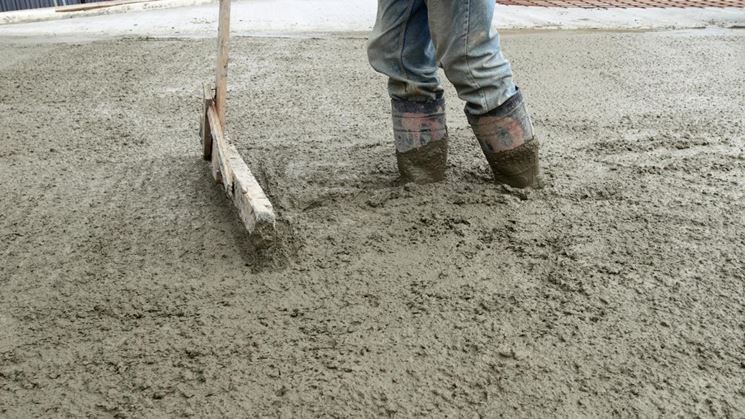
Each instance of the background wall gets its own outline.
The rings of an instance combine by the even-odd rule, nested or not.
[[[67,4],[67,5],[105,1],[106,0],[57,0],[55,4],[55,0],[0,0],[0,12],[9,11],[38,8],[60,6]]]

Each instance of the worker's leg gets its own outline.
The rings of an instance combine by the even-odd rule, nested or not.
[[[368,44],[368,55],[370,63],[375,70],[389,77],[388,88],[392,104],[392,116],[398,166],[403,180],[424,183],[438,181],[444,178],[447,158],[447,132],[444,105],[443,90],[438,80],[435,53],[428,25],[427,9],[424,0],[379,0],[377,19]]]
[[[427,0],[429,15],[429,24],[436,51],[437,60],[441,63],[449,80],[454,84],[460,98],[466,101],[466,115],[494,173],[497,182],[519,187],[533,186],[538,177],[538,143],[534,140],[533,127],[521,95],[514,82],[510,65],[501,52],[499,36],[491,27],[495,4],[494,0]]]
[[[379,0],[376,22],[368,42],[368,56],[371,66],[377,71],[389,77],[389,93],[392,98],[403,100],[419,101],[434,100],[442,96],[443,91],[437,76],[437,62],[428,24],[427,8],[423,0]]]

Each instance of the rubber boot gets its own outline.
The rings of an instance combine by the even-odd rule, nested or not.
[[[413,182],[421,184],[441,181],[445,179],[445,171],[447,162],[448,136],[445,114],[445,106],[444,97],[436,100],[420,102],[392,99],[392,114],[397,163],[402,182]]]
[[[521,188],[536,186],[539,174],[539,162],[538,158],[539,142],[534,138],[533,127],[520,91],[518,89],[517,93],[497,108],[483,115],[472,115],[466,111],[467,117],[472,129],[478,140],[494,175],[495,183]]]

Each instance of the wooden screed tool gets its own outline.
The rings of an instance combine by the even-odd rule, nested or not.
[[[234,146],[230,144],[225,133],[225,122],[230,13],[231,0],[220,0],[219,5],[218,47],[215,89],[205,84],[200,129],[200,134],[203,146],[203,157],[210,162],[212,174],[218,184],[222,184],[227,195],[238,209],[239,216],[249,233],[255,234],[264,240],[272,240],[276,220],[272,205],[254,176]]]

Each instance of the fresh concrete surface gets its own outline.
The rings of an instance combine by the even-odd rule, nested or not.
[[[280,216],[280,244],[266,253],[257,252],[201,156],[197,130],[201,83],[212,79],[216,44],[212,39],[108,40],[75,44],[4,43],[0,63],[0,371],[0,417],[717,417],[744,418],[745,234],[745,31],[717,29],[634,33],[551,31],[504,32],[503,44],[535,119],[545,177],[544,189],[524,193],[495,187],[453,88],[446,88],[452,149],[447,182],[425,186],[397,186],[386,79],[373,73],[366,61],[364,36],[307,38],[235,38],[232,43],[228,132],[268,192]]]

